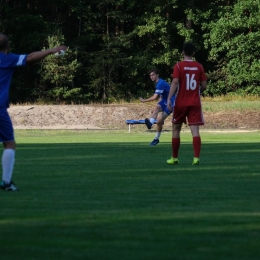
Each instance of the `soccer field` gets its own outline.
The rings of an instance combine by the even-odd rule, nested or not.
[[[190,132],[182,132],[179,159],[180,165],[167,165],[166,161],[171,155],[171,132],[163,132],[159,146],[152,147],[148,145],[154,136],[154,132],[94,131],[73,131],[21,130],[16,132],[17,145],[16,162],[14,173],[14,180],[20,192],[1,192],[0,235],[0,260],[43,259],[148,260],[178,259],[183,260],[239,260],[260,259],[260,132],[242,133],[213,133],[201,132],[202,140],[201,165],[192,166],[193,151]]]

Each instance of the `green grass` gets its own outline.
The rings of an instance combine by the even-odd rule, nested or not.
[[[242,101],[217,101],[219,100],[212,101],[208,101],[204,100],[206,101],[202,101],[203,111],[216,112],[227,112],[234,111],[238,112],[249,111],[259,111],[260,107],[260,101],[250,101],[246,100]]]
[[[182,132],[180,155],[180,164],[172,166],[166,165],[166,160],[171,154],[171,132],[163,132],[159,146],[151,147],[147,145],[155,135],[151,132],[103,131],[42,131],[38,130],[26,131],[16,131],[16,138],[18,143],[14,178],[20,192],[1,192],[0,235],[1,260],[10,259],[43,259],[146,260],[183,259],[200,260],[259,259],[260,255],[260,140],[260,132],[242,133],[202,133],[203,146],[201,156],[201,166],[191,166],[193,156],[190,133]]]
[[[202,100],[203,111],[208,112],[233,112],[233,111],[237,112],[254,111],[258,112],[260,109],[260,98],[257,96],[241,96],[237,95],[233,96],[227,96],[222,96],[211,98],[207,97],[203,97]],[[134,100],[130,103],[123,100],[120,100],[116,103],[112,103],[108,105],[111,106],[116,106],[114,107],[125,105],[130,105],[137,104],[145,106],[154,106],[157,102],[158,101],[150,102],[145,104],[141,104],[139,99],[135,99],[137,100]],[[100,107],[100,104],[96,103],[92,103],[91,106],[95,106]],[[39,103],[38,103],[35,105],[43,105]],[[32,104],[23,104],[26,105],[34,105]],[[15,104],[11,105],[15,107]]]

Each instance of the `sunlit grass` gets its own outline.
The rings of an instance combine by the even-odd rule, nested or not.
[[[242,101],[202,101],[203,110],[206,111],[216,112],[237,111],[259,111],[260,109],[260,101],[251,101],[243,100],[245,101],[240,100]]]
[[[254,110],[259,111],[260,107],[260,97],[256,95],[244,95],[246,96],[238,95],[222,95],[224,96],[213,97],[215,98],[204,97],[202,98],[202,102],[204,111],[216,112],[237,111],[246,111],[244,110],[250,111]]]
[[[260,101],[260,96],[258,95],[239,95],[233,94],[235,95],[225,95],[213,97],[208,97],[206,96],[202,98],[204,101],[213,102],[218,102],[235,101]]]
[[[244,102],[245,101],[260,101],[260,96],[258,95],[244,95],[234,94],[232,95],[224,95],[212,97],[206,96],[202,97],[202,100],[206,102],[215,102],[240,101]],[[24,105],[74,105],[84,105],[80,103],[73,103],[73,102],[68,104],[66,103],[53,103],[49,101],[48,102],[40,101],[39,102],[29,103],[21,103],[11,104],[12,106],[19,105],[23,106]],[[135,99],[131,99],[131,101],[122,99],[116,99],[112,102],[107,102],[107,104],[113,105],[130,104],[128,103],[140,104],[140,102],[139,98],[133,98]],[[99,104],[101,103],[99,102],[92,102],[87,105],[94,105],[92,106],[99,105],[106,105],[106,103]],[[147,97],[150,96],[148,92]]]
[[[260,112],[260,97],[251,95],[244,96],[240,95],[225,95],[212,98],[206,97],[202,97],[203,111],[208,112],[225,112],[230,111],[228,112],[235,111],[233,112],[255,111]],[[130,103],[124,100],[118,100],[115,102],[107,104],[92,103],[87,105],[100,107],[101,106],[113,106],[111,107],[126,106],[138,105],[147,106],[154,106],[156,103],[156,101],[143,104],[140,103],[139,99],[135,99]],[[27,104],[18,104],[21,105],[54,105],[50,103],[48,104],[41,103]],[[78,105],[76,104],[70,104],[73,105]],[[65,105],[64,103],[60,105]]]

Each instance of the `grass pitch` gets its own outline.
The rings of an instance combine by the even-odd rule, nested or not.
[[[44,259],[145,260],[184,259],[199,260],[242,259],[246,260],[260,259],[260,137],[259,132],[245,133],[202,133],[202,141],[201,166],[191,166],[193,155],[190,132],[182,133],[179,159],[181,164],[172,166],[165,164],[171,153],[171,132],[163,133],[160,144],[154,147],[148,145],[155,135],[150,132],[133,132],[67,131],[33,131],[17,131],[16,135],[18,143],[14,176],[14,180],[19,188],[19,192],[1,192],[0,233],[1,260],[10,259]]]

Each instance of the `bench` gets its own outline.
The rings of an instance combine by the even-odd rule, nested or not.
[[[131,125],[138,124],[145,124],[145,120],[126,120],[126,124],[128,125],[129,129],[129,134],[131,131]],[[153,123],[156,124],[156,121]]]

